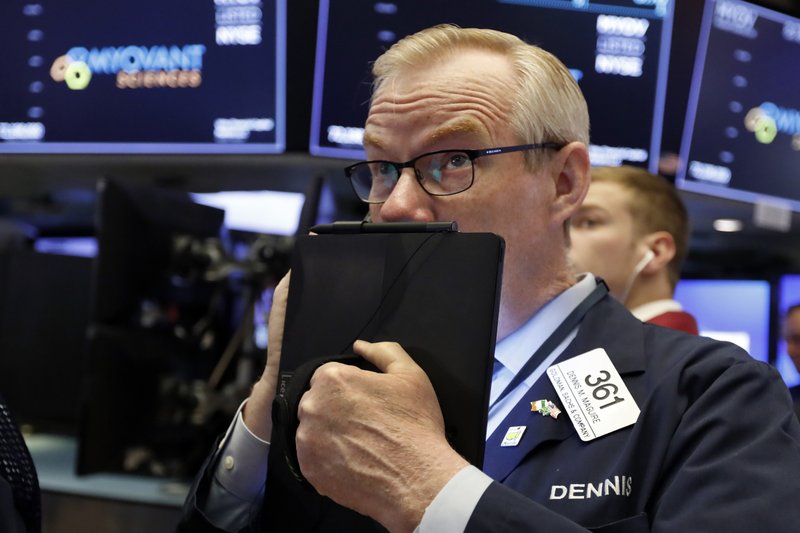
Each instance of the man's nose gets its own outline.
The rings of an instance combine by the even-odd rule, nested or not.
[[[401,174],[386,201],[381,205],[377,214],[377,219],[383,221],[410,221],[431,222],[435,220],[432,205],[432,198],[422,187],[418,180],[414,168],[405,168]]]

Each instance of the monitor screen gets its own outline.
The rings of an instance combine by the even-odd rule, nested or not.
[[[294,235],[297,231],[301,213],[305,200],[305,195],[300,192],[268,191],[224,191],[205,193],[191,193],[191,197],[194,202],[225,210],[224,226],[228,229],[258,233],[278,235]]]
[[[234,326],[225,280],[207,276],[220,254],[216,242],[225,214],[218,209],[193,203],[187,195],[107,179],[99,185],[97,223],[98,254],[94,261],[89,336],[80,420],[78,472],[117,471],[183,476],[196,465],[202,454],[194,447],[208,447],[208,430],[216,424],[205,413],[203,425],[193,422],[199,404],[214,392],[203,384],[231,338]]]
[[[286,0],[208,0],[204,1],[156,0],[62,1],[44,0],[37,2],[0,2],[0,68],[5,73],[0,79],[0,153],[278,153],[285,149],[285,23]]]
[[[60,236],[50,236],[46,237],[39,237],[34,241],[33,246],[36,251],[41,253],[94,258],[97,254],[97,239],[93,236],[72,236],[68,237]]]
[[[788,308],[792,306],[800,303],[800,274],[784,275],[779,281],[779,296],[778,307],[781,324]],[[776,366],[789,387],[800,385],[800,374],[788,356],[786,343],[780,334],[777,347]]]
[[[454,23],[464,27],[485,27],[510,32],[555,54],[573,72],[588,102],[591,121],[591,156],[594,164],[615,165],[626,163],[655,168],[658,161],[673,7],[669,0],[554,1],[550,0],[472,0],[459,2],[457,9],[447,0],[430,0],[398,3],[367,0],[321,0],[320,8],[310,147],[311,154],[356,159],[363,159],[362,139],[370,95],[370,65],[383,51],[405,35],[439,23]]]
[[[695,279],[693,280],[681,280],[677,285],[674,298],[697,320],[700,335],[731,342],[743,348],[755,359],[767,362],[769,355],[769,333],[770,283],[763,280],[741,280]]]
[[[749,202],[770,202],[800,212],[800,189],[797,185],[800,166],[800,56],[800,19],[741,0],[706,0],[680,155],[683,164],[677,176],[677,185],[687,190]]]

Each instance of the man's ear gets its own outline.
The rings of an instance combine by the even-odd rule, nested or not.
[[[654,254],[653,258],[641,272],[651,275],[667,268],[667,266],[674,257],[676,252],[676,245],[673,237],[668,231],[658,231],[645,236],[645,244]]]
[[[561,149],[551,162],[555,181],[555,196],[552,209],[556,224],[561,224],[573,215],[581,205],[587,193],[590,183],[590,165],[588,151],[585,145],[579,142],[572,142]]]

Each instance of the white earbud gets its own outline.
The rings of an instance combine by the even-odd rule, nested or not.
[[[633,271],[634,277],[638,275],[652,260],[656,256],[652,250],[648,249],[639,262],[638,262]]]
[[[655,254],[652,250],[648,249],[640,260],[636,265],[630,275],[627,281],[623,292],[620,297],[620,301],[625,304],[629,293],[636,279],[643,269],[655,258]]]

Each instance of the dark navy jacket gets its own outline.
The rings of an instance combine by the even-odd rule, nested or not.
[[[641,323],[608,297],[587,313],[576,338],[559,359],[564,360],[598,347],[604,348],[642,411],[636,424],[587,443],[580,440],[568,417],[561,416],[556,420],[530,413],[530,400],[558,397],[546,376],[542,377],[487,442],[485,471],[496,480],[484,494],[468,524],[467,532],[572,531],[642,532],[649,531],[690,532],[771,532],[800,530],[800,428],[796,422],[788,392],[776,371],[734,345]],[[498,447],[506,427],[518,425],[528,426],[519,447]]]
[[[530,402],[545,398],[560,402],[547,376],[543,375],[487,441],[485,471],[496,480],[484,493],[468,523],[467,532],[566,532],[590,530],[608,532],[775,532],[800,530],[800,425],[794,415],[788,391],[773,367],[756,361],[734,345],[642,323],[608,295],[587,313],[576,337],[558,360],[561,361],[599,347],[604,348],[642,411],[636,424],[589,442],[582,442],[566,415],[555,419],[531,413]],[[197,508],[214,468],[208,467],[198,479],[199,488],[190,494],[184,514],[185,531],[213,531]],[[498,446],[508,426],[528,427],[518,447]],[[271,530],[284,531],[277,523]]]

